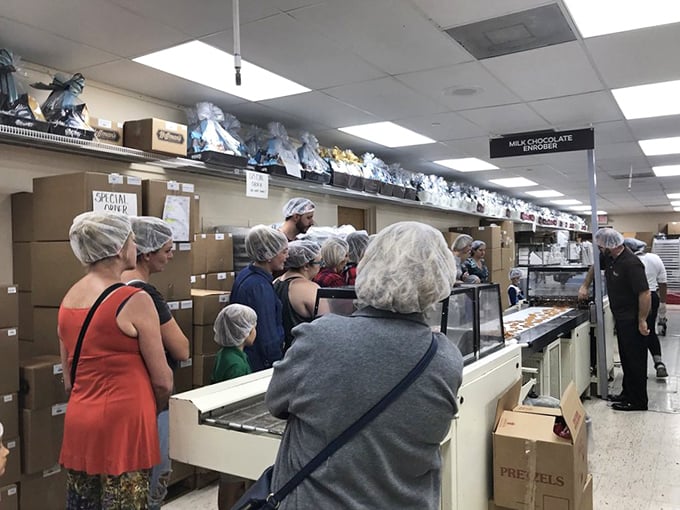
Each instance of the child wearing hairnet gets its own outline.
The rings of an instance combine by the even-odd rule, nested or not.
[[[507,289],[509,300],[510,306],[516,305],[519,301],[524,299],[524,296],[522,290],[519,286],[519,283],[522,276],[521,270],[517,268],[514,268],[509,271],[508,277],[511,282]]]

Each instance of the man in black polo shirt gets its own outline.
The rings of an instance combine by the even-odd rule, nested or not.
[[[647,338],[649,331],[646,319],[650,309],[651,297],[643,264],[630,250],[623,245],[624,239],[620,233],[610,228],[602,228],[595,233],[594,240],[600,251],[600,266],[605,272],[608,296],[615,321],[619,351],[623,373],[623,389],[621,394],[612,396],[613,409],[623,411],[647,410],[648,402],[646,385],[647,369]],[[591,266],[584,283],[579,290],[579,297],[587,300],[589,288],[593,277],[593,267]]]

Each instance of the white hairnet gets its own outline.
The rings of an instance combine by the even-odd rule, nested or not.
[[[399,222],[385,228],[372,239],[358,267],[358,273],[356,281],[356,292],[360,306],[371,306],[375,308],[404,314],[424,311],[450,294],[456,279],[456,267],[453,255],[447,246],[442,233],[428,225],[417,222]]]
[[[469,235],[465,234],[461,234],[454,240],[451,246],[451,250],[460,251],[466,247],[472,244],[473,238]]]
[[[92,264],[100,260],[117,255],[121,250],[132,231],[130,217],[118,213],[104,212],[86,212],[75,217],[69,231],[69,238],[71,247],[75,255],[82,264]]]
[[[285,268],[300,268],[312,261],[320,254],[321,248],[319,244],[310,240],[296,240],[288,243],[288,257],[285,264]]]
[[[622,234],[615,230],[607,227],[608,228],[601,228],[595,233],[594,238],[597,245],[603,248],[607,248],[612,249],[622,245],[624,241]]]
[[[349,262],[358,263],[362,258],[369,243],[369,236],[364,230],[352,232],[346,236],[346,240],[349,250]]]
[[[634,253],[643,252],[647,244],[643,241],[639,240],[635,238],[625,238],[623,244],[627,247]]]
[[[299,197],[290,199],[283,208],[283,214],[286,219],[296,214],[302,215],[315,211],[315,205],[310,199]]]
[[[273,258],[288,246],[288,241],[285,235],[281,232],[265,225],[255,225],[248,233],[245,240],[246,251],[249,258],[253,261],[261,262],[269,260]]]
[[[471,252],[475,253],[474,252],[481,248],[486,248],[486,243],[480,240],[476,240],[471,243],[470,248],[471,246]]]
[[[220,311],[214,323],[214,341],[222,347],[241,346],[257,323],[257,315],[255,311],[248,306],[240,304],[230,304]]]
[[[339,265],[347,255],[349,250],[348,243],[343,239],[339,237],[330,237],[321,245],[321,254],[323,261],[324,267],[334,267]]]
[[[522,276],[522,272],[521,270],[517,268],[514,268],[510,270],[508,274],[508,278],[511,280],[518,277],[521,278]]]
[[[132,229],[135,235],[135,240],[137,247],[137,254],[145,254],[155,252],[164,246],[168,241],[172,241],[173,235],[171,228],[166,222],[159,218],[149,216],[131,217]]]

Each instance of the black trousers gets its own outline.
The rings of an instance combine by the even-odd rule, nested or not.
[[[644,407],[648,406],[647,387],[647,352],[648,346],[647,337],[643,336],[639,331],[637,318],[633,319],[615,319],[619,352],[623,371],[623,394],[628,402],[636,406]]]
[[[648,340],[648,347],[649,351],[652,356],[661,356],[661,350],[660,341],[656,332],[656,325],[659,303],[660,303],[658,293],[655,291],[651,293],[651,305],[650,312],[647,318],[647,322],[650,333],[647,338]]]

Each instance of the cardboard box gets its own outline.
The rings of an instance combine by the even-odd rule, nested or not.
[[[18,296],[19,306],[19,318],[18,325],[22,340],[33,340],[33,317],[32,294],[31,292],[19,292]]]
[[[172,459],[171,464],[172,470],[169,481],[169,485],[172,485],[179,481],[184,480],[193,476],[195,472],[195,466],[187,464],[173,460]]]
[[[64,417],[67,406],[65,402],[45,408],[37,409],[22,409],[22,458],[23,474],[33,474],[49,468],[58,462],[64,430]]]
[[[21,407],[27,409],[34,409],[45,408],[69,400],[64,388],[63,377],[63,371],[60,356],[44,355],[22,361],[20,365],[20,377],[22,390],[21,397]]]
[[[15,437],[19,435],[19,412],[18,393],[8,393],[10,394],[0,395],[0,423],[3,424],[5,437]]]
[[[33,240],[33,194],[25,192],[11,194],[12,237],[12,242],[29,242]]]
[[[193,239],[192,246],[193,257],[192,262],[192,274],[205,274],[207,271],[206,267],[207,257],[207,234],[195,234]]]
[[[210,273],[206,274],[206,290],[212,290],[231,291],[234,282],[235,276],[235,272],[222,272],[218,273]]]
[[[123,146],[123,122],[117,122],[105,119],[93,117],[89,117],[89,124],[94,130],[94,141],[101,143],[105,143],[119,146]]]
[[[14,284],[0,284],[0,328],[14,327],[19,325],[19,304],[18,287]]]
[[[36,355],[41,354],[59,355],[59,340],[57,331],[58,321],[58,307],[33,307],[33,341],[36,351]]]
[[[635,238],[644,242],[647,244],[647,251],[651,251],[652,246],[655,233],[653,232],[636,232],[635,234]],[[15,280],[16,282],[16,277]]]
[[[124,145],[128,147],[151,152],[159,152],[172,155],[182,156],[186,156],[187,152],[187,126],[182,124],[172,122],[154,118],[129,121],[124,122]]]
[[[0,487],[0,510],[18,510],[19,499],[18,488],[16,484],[11,484]]]
[[[486,249],[485,256],[484,260],[490,273],[493,272],[498,271],[502,269],[502,248],[495,248],[493,249]]]
[[[21,292],[30,291],[32,286],[31,283],[31,247],[32,243],[28,242],[14,242],[12,246],[12,252],[13,262],[12,266],[13,270],[13,279]]]
[[[86,269],[75,256],[68,241],[61,241],[57,242],[44,242],[32,243],[31,254],[31,261],[32,281],[36,283],[32,287],[32,300],[34,306],[56,307],[60,306],[63,297],[71,286],[86,274]],[[56,272],[55,268],[60,268]]]
[[[6,470],[4,475],[2,477],[3,483],[10,483],[19,482],[21,475],[21,446],[19,435],[12,436],[5,434],[3,442],[9,453],[7,460]]]
[[[193,302],[192,298],[187,300],[177,301],[171,301],[167,302],[169,308],[178,325],[187,338],[191,341],[193,330],[192,326],[193,322]]]
[[[669,235],[676,235],[680,234],[680,222],[669,222],[667,225],[667,232],[665,232]]]
[[[4,395],[18,393],[19,389],[19,359],[18,336],[18,330],[15,326],[14,328],[8,328],[0,329],[0,395]]]
[[[207,289],[206,274],[201,274],[197,275],[191,275],[191,286],[192,290],[194,289],[205,290]]]
[[[215,364],[216,359],[216,355],[212,354],[213,355],[201,355],[192,357],[194,361],[193,366],[193,382],[195,387],[205,386],[211,384],[211,379]]]
[[[200,196],[195,193],[194,184],[174,181],[142,180],[142,210],[144,215],[165,218],[166,206],[172,207],[175,212],[172,217],[177,219],[178,204],[167,203],[168,197],[174,197],[168,200],[179,200],[185,205],[189,214],[183,229],[179,221],[169,221],[170,225],[173,229],[173,239],[177,242],[190,242],[193,238],[194,234],[200,231]]]
[[[207,355],[216,354],[220,347],[214,340],[214,335],[213,324],[207,325],[193,325],[193,335],[192,354],[195,358],[200,355]]]
[[[170,261],[162,272],[154,273],[150,275],[149,282],[152,285],[162,294],[166,301],[173,300],[182,300],[191,298],[191,260],[192,256],[191,243],[175,243],[173,254],[173,259]]]
[[[229,304],[230,294],[229,292],[207,290],[191,290],[193,302],[193,324],[198,325],[213,325],[216,318],[221,309]]]
[[[67,241],[70,227],[74,218],[81,213],[94,210],[118,212],[132,216],[141,214],[141,179],[130,176],[86,172],[37,178],[33,180],[33,232],[35,241]]]
[[[482,240],[486,245],[486,249],[489,250],[502,247],[502,230],[500,226],[485,226],[483,227],[474,227],[470,229],[470,234],[473,238],[473,240]]]
[[[516,263],[515,256],[515,249],[514,245],[511,247],[505,247],[501,248],[501,268],[505,270],[509,270],[516,266],[515,261]]]
[[[20,508],[23,510],[65,510],[66,504],[66,471],[57,464],[49,468],[35,474],[22,476],[20,484]]]
[[[233,239],[231,234],[218,233],[214,234],[200,234],[206,236],[206,269],[205,273],[209,273],[228,272],[233,271]]]
[[[180,393],[188,391],[193,388],[193,359],[189,358],[188,360],[180,361],[178,368],[174,372],[174,393]]]
[[[532,509],[547,510],[579,508],[588,477],[587,448],[587,433],[585,423],[586,414],[573,381],[562,395],[560,409],[512,405],[517,399],[520,382],[516,385],[499,401],[493,438],[494,500],[498,505],[518,510]],[[557,419],[563,419],[571,433],[571,438],[563,438],[552,432]]]

